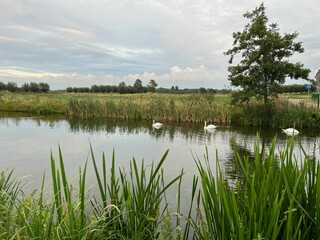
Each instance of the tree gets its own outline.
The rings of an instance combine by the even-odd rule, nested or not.
[[[107,86],[105,85],[101,85],[99,86],[100,88],[100,92],[105,93],[107,92]]]
[[[3,90],[7,90],[7,85],[5,83],[1,82],[0,83],[0,91]]]
[[[50,88],[49,84],[47,83],[40,82],[39,84],[40,90],[41,92],[45,92],[43,93],[49,92]]]
[[[259,96],[263,98],[265,105],[268,101],[268,98],[277,96],[278,87],[285,83],[285,79],[288,77],[296,79],[300,78],[307,79],[311,70],[305,68],[300,62],[295,63],[291,63],[287,60],[296,52],[300,53],[304,52],[301,42],[293,42],[298,35],[297,31],[296,33],[280,35],[279,31],[278,24],[274,23],[267,25],[268,19],[265,13],[265,8],[263,3],[251,12],[244,13],[244,17],[250,19],[250,23],[247,24],[242,32],[237,32],[233,33],[234,42],[233,47],[224,54],[230,56],[229,64],[232,64],[234,57],[240,53],[242,58],[237,66],[229,66],[229,78],[232,86],[241,87],[242,89],[233,95],[233,102],[239,102],[249,101],[254,96]]]
[[[29,84],[29,90],[32,92],[39,92],[40,91],[40,87],[38,83],[32,82]]]
[[[30,88],[29,84],[28,83],[24,83],[22,86],[22,90],[25,92],[28,92]]]
[[[135,92],[139,93],[143,92],[143,88],[142,81],[140,79],[136,79],[136,81],[134,83],[133,87],[135,91]]]
[[[71,87],[67,87],[66,90],[66,92],[70,93],[73,92],[73,88]]]
[[[92,85],[91,88],[91,92],[97,93],[100,92],[100,87],[97,85]]]
[[[199,89],[199,93],[202,94],[206,94],[207,92],[207,91],[204,87],[200,87]]]
[[[123,94],[127,92],[127,87],[125,83],[126,82],[121,81],[123,82],[120,82],[118,86],[118,90],[120,94]]]
[[[14,92],[18,89],[17,84],[18,83],[12,82],[8,82],[7,85],[7,90],[11,92]]]
[[[156,91],[156,87],[159,85],[154,81],[156,80],[151,79],[147,87],[148,87],[148,92],[155,92]]]

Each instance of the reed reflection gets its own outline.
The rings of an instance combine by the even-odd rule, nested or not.
[[[221,126],[212,130],[203,130],[203,124],[185,123],[176,123],[162,122],[165,124],[161,128],[157,129],[152,127],[152,121],[131,121],[120,119],[90,118],[81,119],[77,118],[67,119],[57,115],[39,116],[18,113],[18,114],[1,112],[0,115],[0,129],[3,129],[0,140],[3,144],[3,151],[1,152],[4,157],[12,155],[4,145],[10,143],[12,147],[22,150],[21,146],[18,146],[18,141],[24,138],[25,149],[30,149],[34,152],[29,155],[34,156],[36,151],[40,151],[39,148],[46,149],[47,146],[37,146],[38,150],[34,148],[35,142],[56,146],[58,141],[70,143],[70,149],[76,149],[78,156],[82,154],[82,147],[73,146],[68,139],[78,139],[77,144],[84,146],[88,145],[88,134],[90,139],[100,145],[102,150],[111,145],[115,146],[115,150],[121,149],[126,152],[130,157],[138,155],[150,157],[151,160],[162,154],[168,147],[171,151],[170,154],[176,161],[171,163],[185,168],[187,160],[191,170],[195,170],[191,152],[197,152],[201,158],[205,151],[205,147],[211,150],[209,158],[214,162],[218,160],[220,165],[224,169],[226,178],[233,179],[237,177],[238,173],[234,152],[235,148],[243,156],[247,156],[253,163],[255,143],[259,140],[260,154],[262,151],[262,146],[265,146],[267,154],[275,136],[277,139],[277,154],[286,147],[288,136],[282,133],[281,128],[254,128],[238,126]],[[298,157],[302,154],[301,145],[310,159],[319,158],[319,138],[320,134],[312,130],[302,129],[299,136],[295,137],[295,153]],[[26,159],[28,155],[22,152],[16,158]],[[17,128],[14,133],[8,129],[12,126],[16,126]],[[47,150],[47,152],[39,152],[38,155],[49,155]],[[218,159],[214,156],[217,150]],[[37,141],[41,138],[46,141]],[[48,135],[48,129],[52,130]],[[257,141],[257,134],[260,136]],[[118,139],[117,136],[123,136]],[[19,130],[23,127],[23,131]]]

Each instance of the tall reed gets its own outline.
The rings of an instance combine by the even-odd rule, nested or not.
[[[224,180],[222,171],[217,160],[217,166],[216,177],[214,175],[207,156],[203,164],[198,158],[196,162],[202,182],[201,189],[201,200],[196,221],[200,227],[196,229],[197,238],[202,239],[319,239],[320,235],[319,214],[320,200],[319,196],[320,186],[319,163],[311,160],[305,153],[304,159],[296,159],[293,153],[293,138],[288,143],[286,149],[277,154],[275,139],[269,149],[260,145],[258,139],[255,148],[254,162],[250,161],[248,156],[241,156],[235,152],[237,166],[239,174],[236,184],[230,184]]]
[[[105,118],[139,120],[152,120],[154,119],[169,122],[202,122],[206,121],[218,124],[229,124],[238,125],[282,127],[293,126],[300,128],[304,127],[311,128],[319,128],[320,112],[316,109],[304,104],[295,104],[291,103],[286,99],[280,98],[266,105],[256,100],[252,100],[247,104],[236,106],[230,105],[230,95],[198,94],[130,94],[126,95],[114,94],[96,94],[80,93],[76,94],[56,93],[39,94],[31,93],[12,93],[0,92],[0,111],[8,111],[27,112],[39,114],[44,114],[57,113],[62,114],[69,118]]]
[[[166,234],[161,231],[161,226],[168,213],[168,204],[165,197],[166,190],[182,177],[182,173],[169,182],[165,183],[161,169],[168,153],[168,150],[157,164],[152,163],[147,170],[143,160],[139,168],[135,158],[130,163],[130,172],[128,176],[124,170],[119,169],[119,173],[120,179],[116,177],[115,164],[115,158],[113,153],[111,168],[109,185],[107,179],[106,162],[104,154],[102,160],[102,166],[99,168],[96,161],[91,147],[92,158],[97,181],[102,202],[94,201],[93,204],[97,221],[93,233],[90,237],[98,239],[104,236],[110,239],[157,239]],[[101,174],[98,169],[102,169]],[[161,210],[161,204],[163,207]]]
[[[236,124],[251,126],[265,126],[280,127],[285,128],[289,126],[293,126],[299,128],[319,128],[320,112],[315,108],[309,107],[303,104],[295,104],[291,103],[283,99],[279,99],[274,102],[271,102],[266,105],[260,102],[252,101],[248,104],[234,106],[231,116],[231,123]]]
[[[5,239],[15,234],[16,230],[15,219],[16,214],[15,207],[15,202],[17,198],[18,194],[21,189],[20,181],[16,179],[12,178],[13,170],[8,173],[4,171],[1,171],[0,176],[0,235],[1,239]]]

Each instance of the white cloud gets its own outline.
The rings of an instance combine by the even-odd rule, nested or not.
[[[111,74],[79,74],[75,73],[71,74],[60,74],[44,72],[26,72],[21,69],[14,70],[0,69],[0,77],[10,79],[10,81],[14,81],[21,85],[26,82],[47,82],[51,87],[51,89],[64,89],[68,86],[75,87],[89,87],[96,84],[99,85],[117,85],[123,81],[128,85],[132,85],[136,79],[141,79],[145,87],[151,79],[155,80],[158,83],[159,87],[168,87],[177,85],[181,88],[187,88],[192,87],[196,88],[200,87],[213,88],[220,88],[224,87],[225,81],[220,81],[218,80],[224,77],[218,72],[209,71],[205,66],[202,65],[196,68],[183,68],[176,66],[171,67],[167,73],[161,74],[157,74],[153,72],[145,72],[141,74],[130,74],[123,76],[119,76]]]
[[[7,71],[21,69],[25,72],[45,74],[44,78],[58,86],[65,86],[85,84],[89,85],[107,82],[118,84],[119,80],[134,81],[137,77],[147,81],[152,78],[165,86],[178,85],[185,87],[197,87],[201,86],[219,88],[228,85],[227,76],[228,59],[222,53],[232,46],[232,33],[242,30],[247,21],[242,15],[258,6],[262,1],[202,0],[197,1],[187,0],[168,1],[152,0],[143,1],[129,0],[16,0],[1,0],[0,31],[0,66]],[[279,23],[281,32],[299,31],[299,41],[303,41],[306,52],[296,58],[314,72],[320,67],[319,45],[320,29],[316,27],[320,19],[318,12],[320,8],[320,1],[316,0],[305,1],[291,0],[266,0],[265,4],[270,23],[275,22]],[[2,72],[2,82],[12,78],[5,78]],[[19,74],[15,73],[13,77],[20,79]]]

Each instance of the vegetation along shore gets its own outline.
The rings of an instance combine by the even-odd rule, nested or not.
[[[128,94],[124,95],[118,94],[85,93],[15,93],[4,91],[0,93],[0,111],[26,112],[38,114],[61,114],[69,118],[88,118],[92,117],[107,118],[118,118],[132,120],[137,120],[142,119],[151,121],[154,119],[166,122],[188,122],[203,123],[205,120],[212,123],[254,126],[267,126],[280,127],[293,126],[301,128],[319,127],[320,113],[317,108],[308,106],[306,103],[292,103],[287,99],[294,98],[311,98],[310,95],[304,94],[297,95],[293,94],[289,95],[282,95],[275,101],[271,102],[266,105],[261,102],[256,100],[251,101],[247,104],[233,105],[230,104],[231,98],[231,94],[164,94],[154,93]]]

